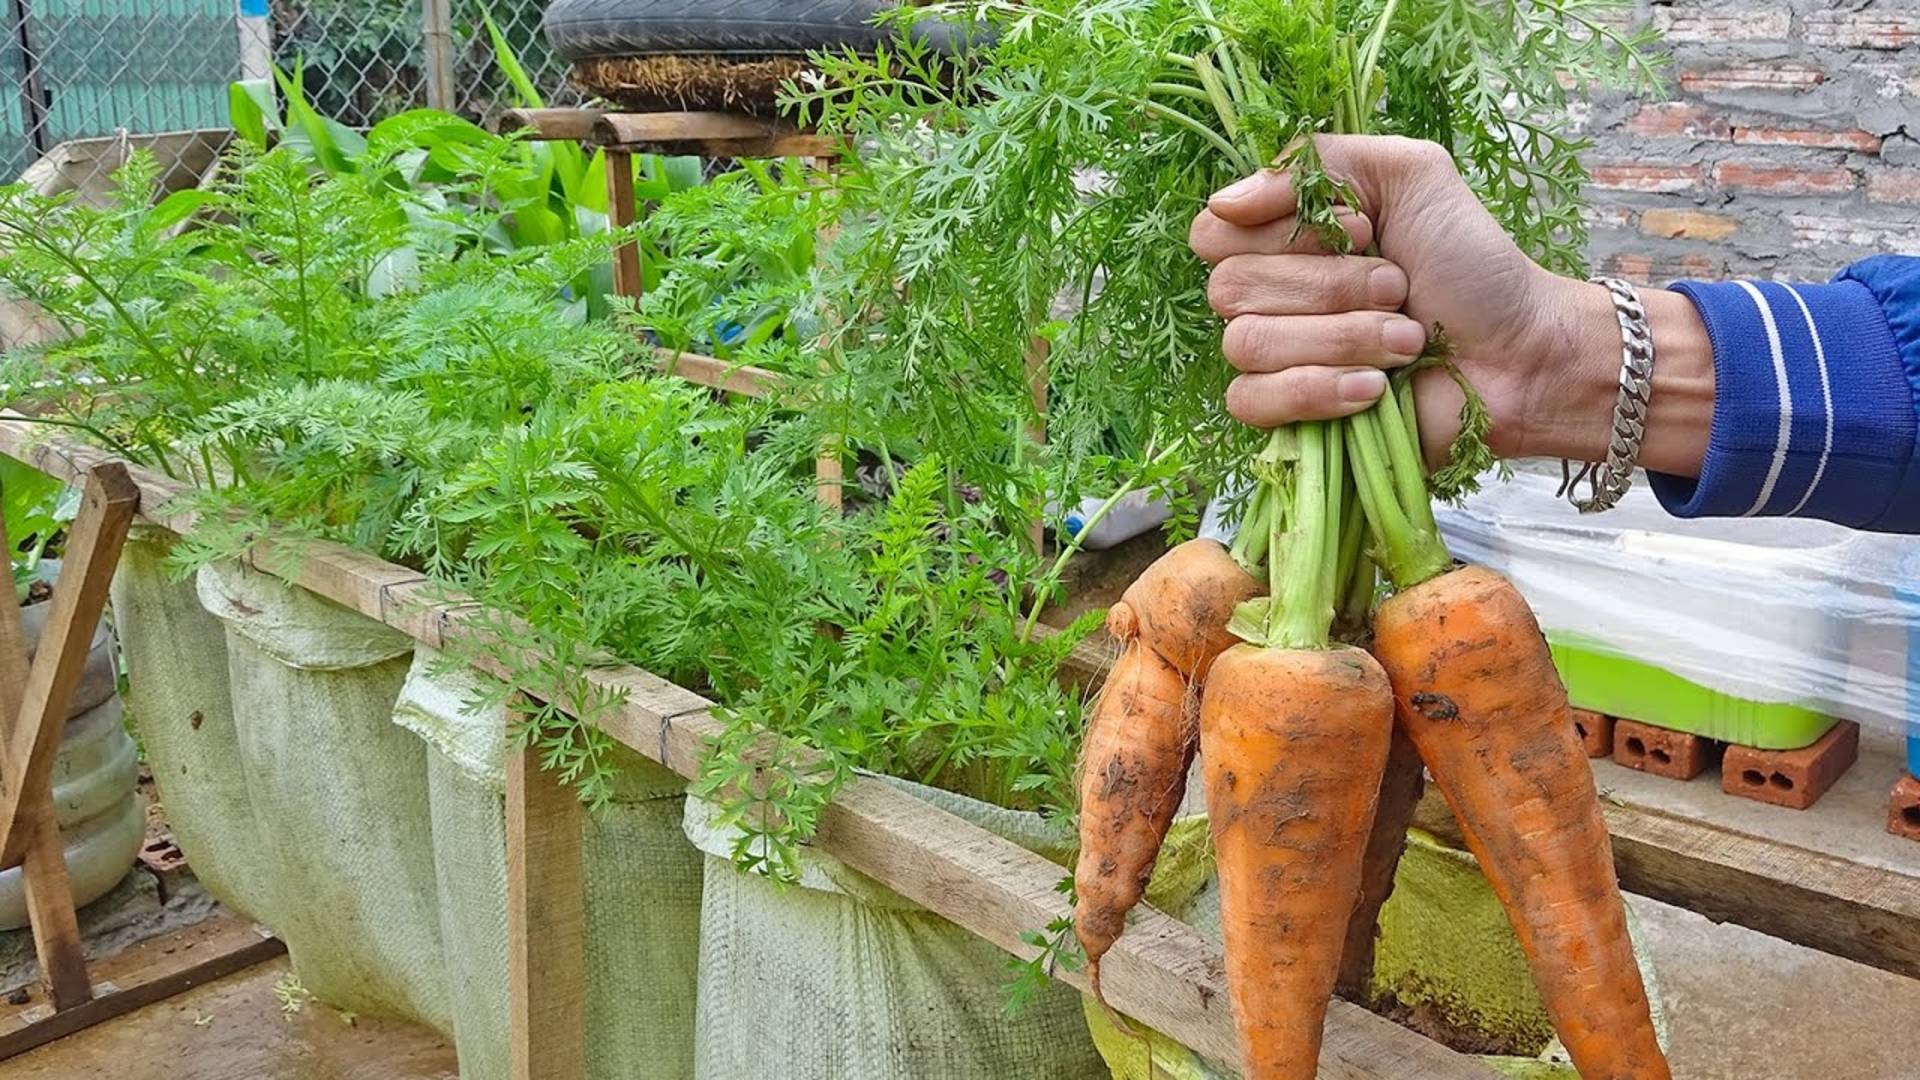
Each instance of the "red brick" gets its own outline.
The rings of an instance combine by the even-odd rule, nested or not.
[[[1805,16],[1804,39],[1810,45],[1896,50],[1920,39],[1920,13],[1910,13],[1863,11],[1812,11]]]
[[[1737,230],[1737,221],[1728,215],[1701,211],[1664,209],[1650,209],[1641,214],[1640,231],[1652,236],[1714,241],[1726,238]]]
[[[1783,195],[1826,194],[1842,194],[1852,191],[1858,184],[1859,177],[1851,170],[1842,168],[1814,168],[1767,165],[1738,162],[1719,162],[1712,168],[1713,181],[1720,187]]]
[[[1851,721],[1840,721],[1833,729],[1810,746],[1795,750],[1772,751],[1729,745],[1722,764],[1722,787],[1727,792],[1759,801],[1801,810],[1811,806],[1850,768],[1858,756],[1859,726]]]
[[[1701,106],[1680,102],[1663,102],[1642,106],[1625,124],[1626,129],[1637,134],[1658,137],[1688,137],[1706,139],[1728,139],[1733,131],[1725,117]]]
[[[1717,743],[1695,734],[1666,729],[1626,719],[1618,719],[1615,724],[1612,754],[1614,762],[1626,767],[1671,779],[1689,780],[1701,774],[1711,763]]]
[[[1611,756],[1616,720],[1610,715],[1586,709],[1574,708],[1572,712],[1572,722],[1589,758],[1601,758]]]
[[[1770,146],[1790,146],[1849,150],[1870,154],[1879,152],[1882,142],[1880,137],[1864,130],[1808,129],[1796,129],[1772,127],[1740,127],[1732,129],[1732,139],[1736,144]]]
[[[1707,93],[1728,91],[1806,89],[1822,84],[1827,77],[1824,71],[1812,67],[1781,65],[1766,67],[1734,67],[1681,73],[1678,84],[1686,93]]]
[[[1617,163],[1592,165],[1590,172],[1593,185],[1600,188],[1655,193],[1685,192],[1699,188],[1705,178],[1704,169],[1698,164],[1656,165]]]
[[[1602,268],[1608,275],[1622,278],[1636,284],[1651,284],[1658,280],[1661,284],[1681,278],[1713,278],[1723,276],[1725,271],[1706,255],[1694,254],[1676,257],[1655,257],[1631,253],[1617,253],[1603,260]]]
[[[1920,780],[1912,776],[1904,776],[1896,783],[1890,793],[1888,831],[1895,835],[1920,841]]]
[[[1728,5],[1704,12],[1678,12],[1668,5],[1653,8],[1654,26],[1666,41],[1680,43],[1773,40],[1786,40],[1791,27],[1791,13],[1782,6],[1736,6]]]
[[[1874,202],[1920,205],[1920,168],[1903,169],[1884,169],[1868,175],[1867,197]]]

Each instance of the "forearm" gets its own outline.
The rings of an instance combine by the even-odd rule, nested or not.
[[[1775,282],[1678,283],[1669,290],[1643,289],[1656,351],[1648,423],[1640,459],[1661,502],[1677,516],[1810,516],[1870,529],[1920,533],[1920,260],[1882,257],[1852,267],[1832,283],[1788,285]],[[1560,384],[1528,422],[1530,453],[1598,461],[1606,449],[1620,362],[1618,326],[1603,288],[1558,278],[1544,294],[1559,305],[1567,331],[1564,362],[1553,366]]]

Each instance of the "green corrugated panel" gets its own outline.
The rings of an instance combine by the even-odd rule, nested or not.
[[[238,72],[238,36],[232,0],[29,0],[28,35],[40,63],[42,85],[49,95],[41,144],[47,147],[66,139],[110,135],[120,128],[140,133],[227,126],[226,87]],[[0,166],[11,177],[37,154],[24,138],[21,56],[15,22],[10,10],[5,19],[8,39],[0,49],[0,68],[7,77],[0,85],[11,100],[0,102]]]

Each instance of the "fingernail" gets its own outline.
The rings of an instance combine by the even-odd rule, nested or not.
[[[1370,402],[1381,396],[1385,389],[1387,380],[1385,374],[1379,370],[1367,369],[1344,373],[1337,378],[1337,391],[1341,400],[1347,402]]]
[[[1369,273],[1367,287],[1370,303],[1379,308],[1391,310],[1399,307],[1406,298],[1408,283],[1404,271],[1396,265],[1390,263],[1376,267]]]
[[[1235,201],[1254,191],[1265,179],[1265,173],[1256,173],[1236,181],[1215,193],[1212,199]]]
[[[1398,318],[1382,323],[1380,338],[1383,348],[1389,353],[1402,356],[1417,356],[1424,347],[1426,339],[1424,327],[1413,319]]]

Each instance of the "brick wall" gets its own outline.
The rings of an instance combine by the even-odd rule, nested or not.
[[[1849,262],[1881,251],[1920,255],[1920,0],[1797,0],[1764,4],[1749,0],[1641,0],[1633,22],[1661,30],[1668,58],[1666,100],[1602,99],[1578,116],[1590,138],[1592,258],[1594,269],[1657,285],[1681,277],[1743,276],[1819,280]]]

